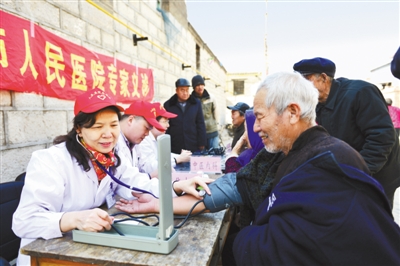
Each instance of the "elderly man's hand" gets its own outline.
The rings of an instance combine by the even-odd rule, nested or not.
[[[115,207],[116,209],[129,213],[150,213],[159,212],[159,200],[148,194],[142,193],[144,194],[132,192],[132,195],[136,197],[138,199],[132,200],[121,199],[116,203]]]

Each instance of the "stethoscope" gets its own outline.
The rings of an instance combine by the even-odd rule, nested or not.
[[[111,177],[111,179],[117,183],[118,184],[133,191],[149,194],[158,199],[159,198],[152,193],[146,190],[141,189],[133,186],[129,186],[129,185],[123,182],[117,178],[102,165],[93,155],[80,141],[77,133],[76,138],[77,142],[88,152],[90,157],[91,157],[92,161],[95,161],[98,166]]]

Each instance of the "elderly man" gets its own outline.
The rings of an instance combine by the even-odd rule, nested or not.
[[[169,120],[170,127],[165,132],[171,136],[171,153],[180,154],[184,150],[188,150],[192,152],[202,151],[205,147],[206,143],[206,130],[202,108],[200,101],[195,97],[189,93],[190,82],[182,77],[175,82],[176,92],[171,98],[164,103],[164,108],[169,112],[176,114],[178,116]]]
[[[318,57],[311,59],[305,59],[293,65],[294,70],[302,74],[306,79],[311,80],[319,92],[319,102],[316,109],[317,117],[317,123],[325,128],[331,136],[341,139],[347,143],[361,154],[367,164],[372,176],[381,183],[390,202],[393,204],[393,199],[396,188],[400,186],[400,153],[399,140],[395,132],[384,97],[377,87],[370,83],[360,80],[352,80],[345,78],[334,79],[335,72],[336,68],[334,63],[327,59]]]
[[[233,138],[231,145],[232,149],[234,147],[243,134],[245,130],[244,125],[245,117],[245,113],[250,107],[246,103],[242,102],[238,102],[236,105],[232,106],[227,106],[227,108],[231,110],[231,115],[234,135]]]
[[[253,223],[239,231],[233,246],[233,255],[238,265],[396,265],[400,260],[398,249],[400,242],[400,229],[393,219],[388,201],[380,184],[368,175],[368,168],[360,154],[344,142],[330,136],[325,129],[315,124],[315,109],[318,99],[318,91],[299,74],[284,72],[270,75],[261,83],[254,100],[254,111],[256,118],[254,129],[262,139],[266,149],[270,154],[266,159],[273,157],[272,153],[283,152],[286,156],[280,163],[276,171],[272,170],[272,191],[264,195],[264,200],[255,201],[253,195],[271,189],[267,184],[257,186],[259,191],[251,191],[248,186],[251,182],[260,183],[262,174],[268,180],[268,171],[274,168],[273,162],[262,172],[252,171],[249,176],[237,180],[233,174],[223,176],[210,185],[211,194],[205,195],[203,203],[197,205],[197,211],[205,207],[211,211],[217,211],[233,204],[252,204],[257,210]],[[144,198],[136,202],[126,201],[118,204],[117,208],[130,212],[159,211],[156,199],[146,205]],[[189,205],[196,201],[189,196],[174,198],[174,212],[183,212],[184,204]]]

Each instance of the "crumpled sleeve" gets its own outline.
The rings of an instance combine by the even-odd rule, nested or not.
[[[58,162],[56,156],[48,156],[42,151],[38,151],[33,153],[27,168],[27,172],[23,189],[19,205],[13,216],[13,223],[12,228],[15,234],[21,238],[40,238],[49,239],[63,236],[59,226],[59,221],[64,213],[61,211],[63,202],[65,183],[62,168],[62,162]]]

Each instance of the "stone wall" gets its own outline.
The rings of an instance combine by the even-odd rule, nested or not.
[[[166,14],[175,33],[168,43],[166,32],[166,27],[162,14],[157,9],[157,1],[105,1],[109,6],[100,5],[104,11],[95,6],[88,1],[63,1],[40,0],[36,1],[0,1],[0,7],[3,11],[32,21],[41,27],[65,39],[92,51],[116,58],[126,63],[136,65],[143,68],[151,68],[154,74],[155,92],[154,101],[164,102],[175,93],[174,82],[181,77],[191,80],[194,75],[199,74],[208,78],[206,82],[206,89],[217,98],[221,111],[220,123],[225,124],[225,110],[226,102],[225,95],[226,71],[220,64],[216,57],[187,22],[186,5],[174,6]],[[72,125],[73,111],[73,101],[62,100],[29,93],[21,93],[5,90],[0,90],[0,141],[1,145],[0,156],[0,182],[13,181],[20,173],[25,171],[32,152],[50,146],[54,137],[68,132]],[[139,42],[137,46],[133,45],[132,36],[133,30],[142,36],[146,36],[150,40]],[[200,68],[196,70],[196,44],[200,49]],[[182,70],[182,63],[193,66]],[[103,11],[109,12],[113,16],[108,15]],[[115,18],[124,23],[118,22]]]

